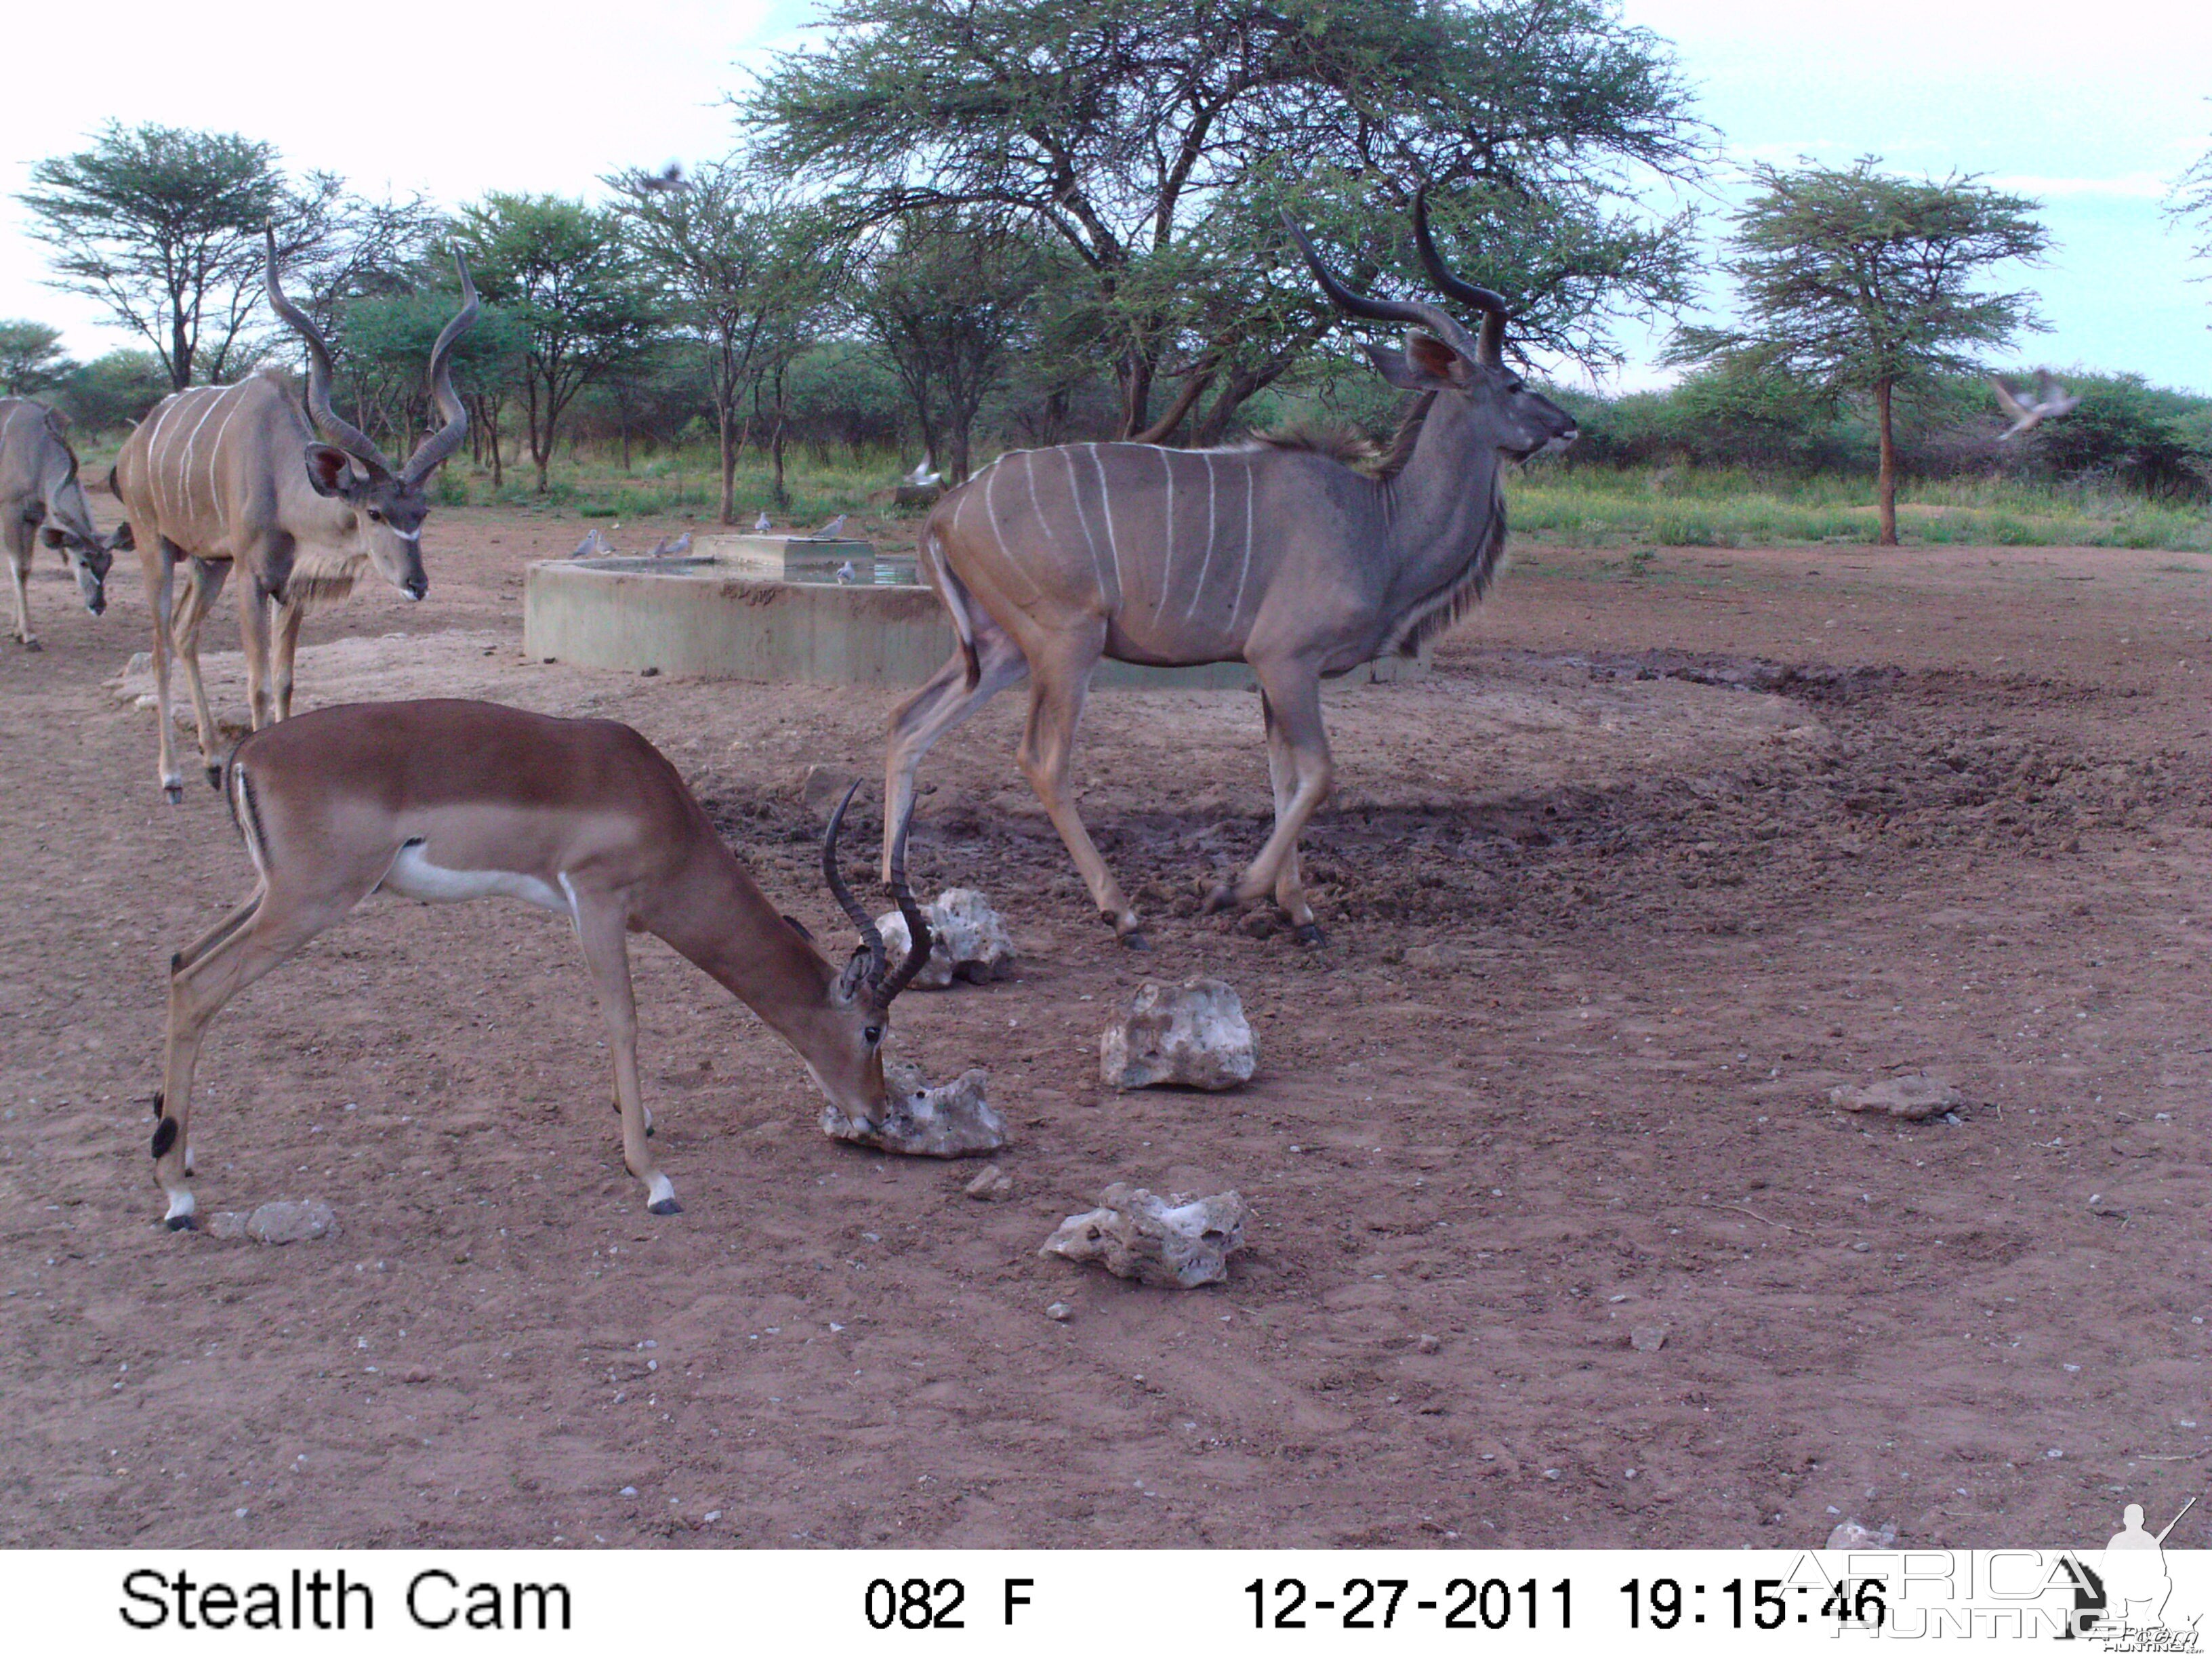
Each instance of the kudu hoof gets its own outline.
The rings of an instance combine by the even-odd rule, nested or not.
[[[1124,948],[1134,951],[1149,951],[1151,948],[1149,942],[1140,929],[1118,935],[1118,941]]]
[[[180,782],[162,784],[162,789],[167,803],[172,805],[178,805],[182,804],[184,792]]]
[[[658,1216],[669,1216],[682,1213],[682,1206],[675,1198],[670,1197],[652,1202],[648,1206],[649,1213]]]
[[[1296,926],[1292,932],[1292,938],[1299,945],[1321,946],[1328,944],[1328,935],[1316,923],[1308,922]]]
[[[195,1231],[197,1224],[197,1212],[188,1212],[185,1214],[164,1218],[164,1225],[168,1231]]]
[[[210,788],[218,793],[222,793],[222,770],[220,765],[210,763],[204,767],[204,772]]]
[[[34,637],[24,639],[21,641],[26,650],[31,652],[41,652],[43,648],[42,641]]]
[[[1201,908],[1201,913],[1209,915],[1236,908],[1237,902],[1235,890],[1231,885],[1226,883],[1216,885],[1208,895]]]

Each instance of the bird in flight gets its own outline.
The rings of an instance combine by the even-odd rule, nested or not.
[[[664,191],[684,189],[689,184],[680,163],[672,161],[658,174],[641,176],[638,180],[640,186],[649,191]]]
[[[932,458],[926,451],[921,461],[906,477],[905,481],[908,485],[918,488],[927,488],[942,483],[941,474],[933,469]]]
[[[2045,420],[2063,416],[2077,407],[2082,398],[2078,395],[2069,395],[2049,371],[2039,371],[2037,389],[2033,399],[2025,398],[2002,377],[1991,375],[1990,381],[2002,411],[2014,422],[2010,428],[2000,436],[2000,442],[2033,428]]]

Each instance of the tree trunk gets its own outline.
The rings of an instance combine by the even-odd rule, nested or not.
[[[1899,545],[1896,514],[1896,463],[1892,409],[1893,381],[1887,378],[1877,382],[1875,389],[1878,416],[1880,462],[1879,466],[1878,502],[1880,523],[1879,544],[1884,546]]]
[[[720,485],[719,522],[732,526],[737,522],[734,501],[734,474],[737,455],[732,419],[733,411],[727,398],[718,403],[718,437]]]
[[[1118,438],[1127,441],[1144,432],[1150,424],[1148,414],[1154,376],[1154,363],[1149,356],[1133,349],[1124,356],[1118,368],[1123,405],[1123,416]]]
[[[773,499],[778,508],[788,511],[789,501],[785,478],[785,453],[786,414],[784,394],[785,372],[779,368],[774,378],[774,419],[770,443],[773,472]]]

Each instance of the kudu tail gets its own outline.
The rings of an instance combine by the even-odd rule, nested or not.
[[[937,592],[951,616],[964,665],[966,690],[973,692],[981,679],[980,657],[976,643],[973,599],[944,557],[943,540],[933,524],[926,527],[919,549],[923,576]]]

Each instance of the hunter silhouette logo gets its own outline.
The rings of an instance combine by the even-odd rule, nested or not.
[[[2122,1530],[2109,1540],[2097,1571],[2071,1558],[2067,1563],[2075,1583],[2075,1609],[2069,1634],[2135,1651],[2196,1651],[2199,1634],[2193,1622],[2180,1629],[2163,1625],[2162,1615],[2172,1589],[2163,1553],[2163,1542],[2197,1501],[2192,1496],[2163,1529],[2154,1534],[2146,1530],[2142,1506],[2131,1504],[2124,1510]]]

